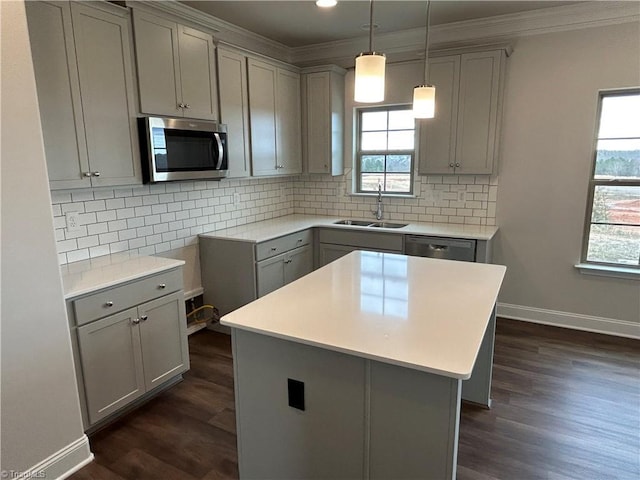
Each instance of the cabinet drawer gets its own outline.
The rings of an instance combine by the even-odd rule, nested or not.
[[[309,229],[263,242],[256,244],[256,260],[258,261],[266,259],[297,247],[298,247],[312,243],[312,230]]]
[[[182,270],[179,268],[141,279],[125,285],[103,290],[99,292],[73,301],[73,304],[77,325],[82,325],[92,321],[115,313],[139,304],[182,289]]]
[[[320,229],[319,238],[319,243],[326,243],[352,246],[367,249],[366,248],[402,252],[403,244],[403,239],[401,235],[390,233],[366,232],[350,230],[326,229]]]

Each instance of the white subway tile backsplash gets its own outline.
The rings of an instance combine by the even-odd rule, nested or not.
[[[143,254],[153,254],[197,243],[199,233],[207,232],[295,213],[300,213],[371,218],[375,205],[375,197],[347,195],[345,176],[334,177],[327,175],[303,175],[293,178],[255,179],[233,179],[218,181],[179,182],[153,185],[52,192],[52,208],[60,264],[127,250]],[[420,176],[416,186],[417,198],[396,198],[384,197],[384,218],[390,220],[495,225],[495,207],[498,185],[497,177],[475,176]],[[70,236],[66,231],[65,212],[81,211],[80,223],[85,229]],[[458,192],[465,192],[465,201],[458,201]]]

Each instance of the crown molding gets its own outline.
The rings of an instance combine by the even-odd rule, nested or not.
[[[562,6],[552,7],[531,11],[452,23],[430,27],[430,41],[434,51],[444,49],[468,46],[478,42],[504,42],[517,37],[543,34],[635,22],[640,22],[640,2],[634,1],[611,2],[607,1],[596,1]],[[300,47],[291,49],[291,61],[298,65],[305,66],[320,63],[332,63],[345,67],[353,67],[355,56],[366,47],[366,40],[361,38]],[[375,36],[376,49],[384,52],[391,61],[402,61],[424,57],[424,27],[383,34]]]
[[[286,62],[291,63],[291,48],[277,42],[193,8],[174,0],[153,1],[149,0],[127,0],[126,5],[134,9],[138,8],[162,13],[188,21],[197,28],[204,28],[213,34],[216,40],[220,40],[226,43]]]

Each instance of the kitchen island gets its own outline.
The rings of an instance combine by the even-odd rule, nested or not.
[[[356,251],[223,317],[221,323],[232,328],[240,478],[455,478],[460,405],[461,381],[470,377],[485,332],[494,314],[494,307],[506,268],[502,266],[421,258],[394,254]]]

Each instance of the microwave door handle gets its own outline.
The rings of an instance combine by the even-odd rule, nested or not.
[[[219,133],[214,133],[214,137],[216,141],[218,149],[218,162],[216,166],[216,170],[220,170],[222,166],[223,160],[223,156],[224,154],[222,142]]]

